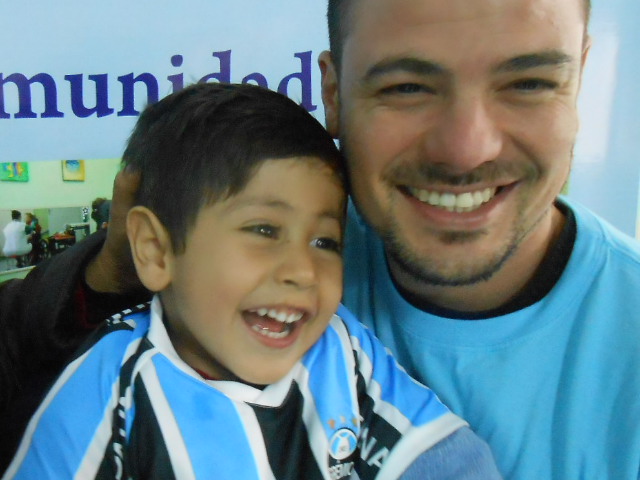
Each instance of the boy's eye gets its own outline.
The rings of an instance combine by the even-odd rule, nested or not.
[[[340,254],[342,246],[340,242],[334,239],[326,237],[316,238],[316,239],[312,240],[311,245],[317,248],[325,250],[329,250]]]
[[[266,224],[260,224],[258,225],[254,225],[244,228],[243,230],[263,236],[269,238],[277,238],[279,233],[279,228],[272,225]]]

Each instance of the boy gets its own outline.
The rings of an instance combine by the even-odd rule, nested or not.
[[[32,419],[20,447],[4,478],[154,478],[276,479],[299,480],[354,478],[416,478],[498,478],[488,448],[426,388],[410,379],[380,345],[344,308],[337,309],[342,291],[341,242],[346,199],[342,161],[329,135],[303,108],[277,93],[249,85],[199,84],[178,92],[144,110],[128,143],[122,162],[143,172],[137,205],[128,213],[127,230],[138,275],[155,296],[150,306],[111,319],[59,378]]]

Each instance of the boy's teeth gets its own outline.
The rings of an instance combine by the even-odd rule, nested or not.
[[[288,324],[293,323],[301,319],[303,315],[301,312],[287,314],[287,313],[283,311],[279,311],[275,309],[260,308],[256,310],[257,314],[261,316],[265,316],[273,319],[279,322]]]
[[[255,331],[265,336],[272,338],[283,338],[290,334],[290,329],[286,329],[280,332],[275,332],[270,330],[266,328],[263,328],[258,325],[253,325],[255,326],[250,327]]]
[[[455,194],[448,192],[441,193],[424,189],[413,188],[409,187],[408,189],[411,194],[422,202],[434,206],[446,209],[451,212],[459,212],[459,213],[472,211],[476,209],[493,198],[496,193],[497,188],[487,188],[472,192],[467,192],[460,194]]]

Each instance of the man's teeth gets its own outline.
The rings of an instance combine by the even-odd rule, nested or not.
[[[261,308],[255,311],[257,314],[264,317],[265,316],[280,322],[283,323],[290,324],[295,322],[299,320],[303,317],[303,313],[299,312],[289,314],[285,312],[274,309]]]
[[[451,212],[456,212],[460,213],[473,211],[493,198],[496,193],[497,188],[487,188],[472,192],[466,192],[458,195],[448,192],[442,193],[430,190],[413,188],[409,187],[408,189],[412,196],[424,203],[445,209]]]

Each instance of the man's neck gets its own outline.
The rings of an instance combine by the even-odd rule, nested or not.
[[[573,244],[575,226],[572,222],[570,235],[563,235],[565,224],[565,214],[555,205],[529,235],[521,242],[516,251],[505,263],[503,267],[488,280],[471,285],[450,287],[433,285],[420,282],[406,272],[389,257],[389,266],[392,278],[401,294],[413,305],[424,310],[445,312],[456,318],[481,318],[495,316],[483,313],[500,311],[504,315],[503,306],[508,305],[523,295],[527,297],[525,290],[533,287],[540,291],[539,285],[535,285],[539,279],[551,284],[543,292],[550,290],[564,268]],[[552,276],[538,275],[540,268],[550,256],[560,267],[557,277]],[[550,253],[562,237],[564,246],[568,242],[568,248],[562,248],[563,254],[559,257]]]

